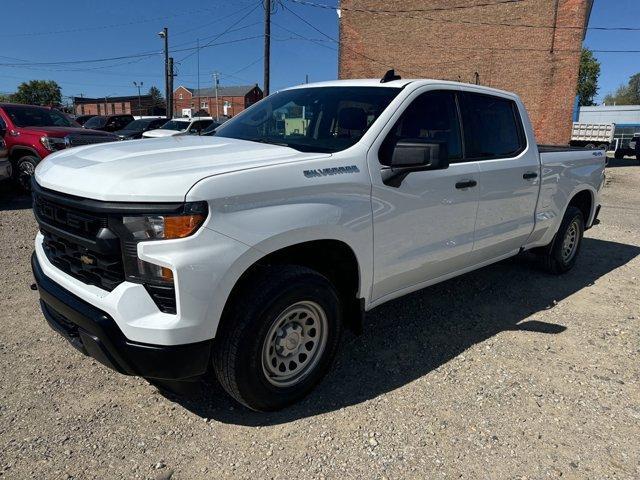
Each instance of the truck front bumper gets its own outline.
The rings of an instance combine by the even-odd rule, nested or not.
[[[43,313],[50,326],[68,340],[75,348],[117,372],[128,375],[135,375],[151,379],[172,380],[187,380],[201,376],[208,370],[212,340],[180,345],[153,345],[135,342],[127,339],[111,316],[68,291],[45,275],[35,254],[31,258],[33,274],[40,294],[40,302]]]

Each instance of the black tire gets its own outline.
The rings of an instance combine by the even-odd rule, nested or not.
[[[567,272],[573,268],[578,257],[585,228],[585,222],[581,211],[577,207],[569,206],[566,211],[562,221],[560,227],[553,240],[541,253],[544,268],[549,272],[555,274],[562,274]],[[571,228],[576,228],[574,241],[575,245],[570,255],[567,254],[567,248],[565,241]]]
[[[275,411],[294,403],[309,393],[327,372],[335,356],[342,331],[341,306],[339,296],[332,284],[322,275],[308,268],[297,266],[284,265],[269,267],[251,279],[231,301],[233,302],[224,317],[215,339],[213,358],[214,371],[223,388],[235,399],[251,409],[259,411]],[[318,306],[324,311],[323,323],[327,326],[317,331],[319,345],[308,365],[301,365],[306,359],[306,346],[301,339],[295,352],[284,363],[296,358],[300,358],[301,375],[293,385],[273,385],[278,374],[270,376],[263,355],[274,350],[269,347],[275,341],[285,342],[288,338],[278,335],[284,328],[273,331],[277,324],[288,322],[286,326],[292,325],[291,316],[283,315],[286,310],[302,303]],[[307,329],[303,315],[292,317],[300,323],[293,328]],[[281,367],[278,360],[272,367]]]
[[[13,170],[13,178],[23,191],[27,192],[31,192],[31,179],[39,160],[35,155],[26,155],[19,158],[15,163]]]

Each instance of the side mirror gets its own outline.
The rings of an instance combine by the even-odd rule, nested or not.
[[[385,165],[381,170],[383,183],[389,186],[399,187],[402,182],[407,175],[412,172],[445,169],[449,167],[448,151],[446,142],[439,142],[427,139],[404,139],[397,142],[393,148],[389,165]]]

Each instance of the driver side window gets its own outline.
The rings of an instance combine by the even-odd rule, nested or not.
[[[448,153],[449,160],[453,162],[462,160],[462,145],[459,119],[455,91],[432,91],[421,94],[408,106],[387,136],[382,145],[379,152],[379,160],[382,165],[390,165],[394,147],[400,140],[418,139],[443,144]]]

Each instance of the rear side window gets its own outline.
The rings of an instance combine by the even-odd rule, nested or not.
[[[514,156],[523,151],[526,145],[522,126],[515,102],[508,99],[488,95],[465,92],[462,98],[461,106],[465,143],[465,157],[472,159],[482,159],[501,158]]]
[[[446,146],[450,161],[460,160],[462,156],[462,144],[455,95],[453,91],[432,91],[420,95],[409,105],[388,135],[382,145],[379,154],[379,159],[382,164],[390,164],[393,149],[398,141],[402,140],[417,139],[432,141]]]

